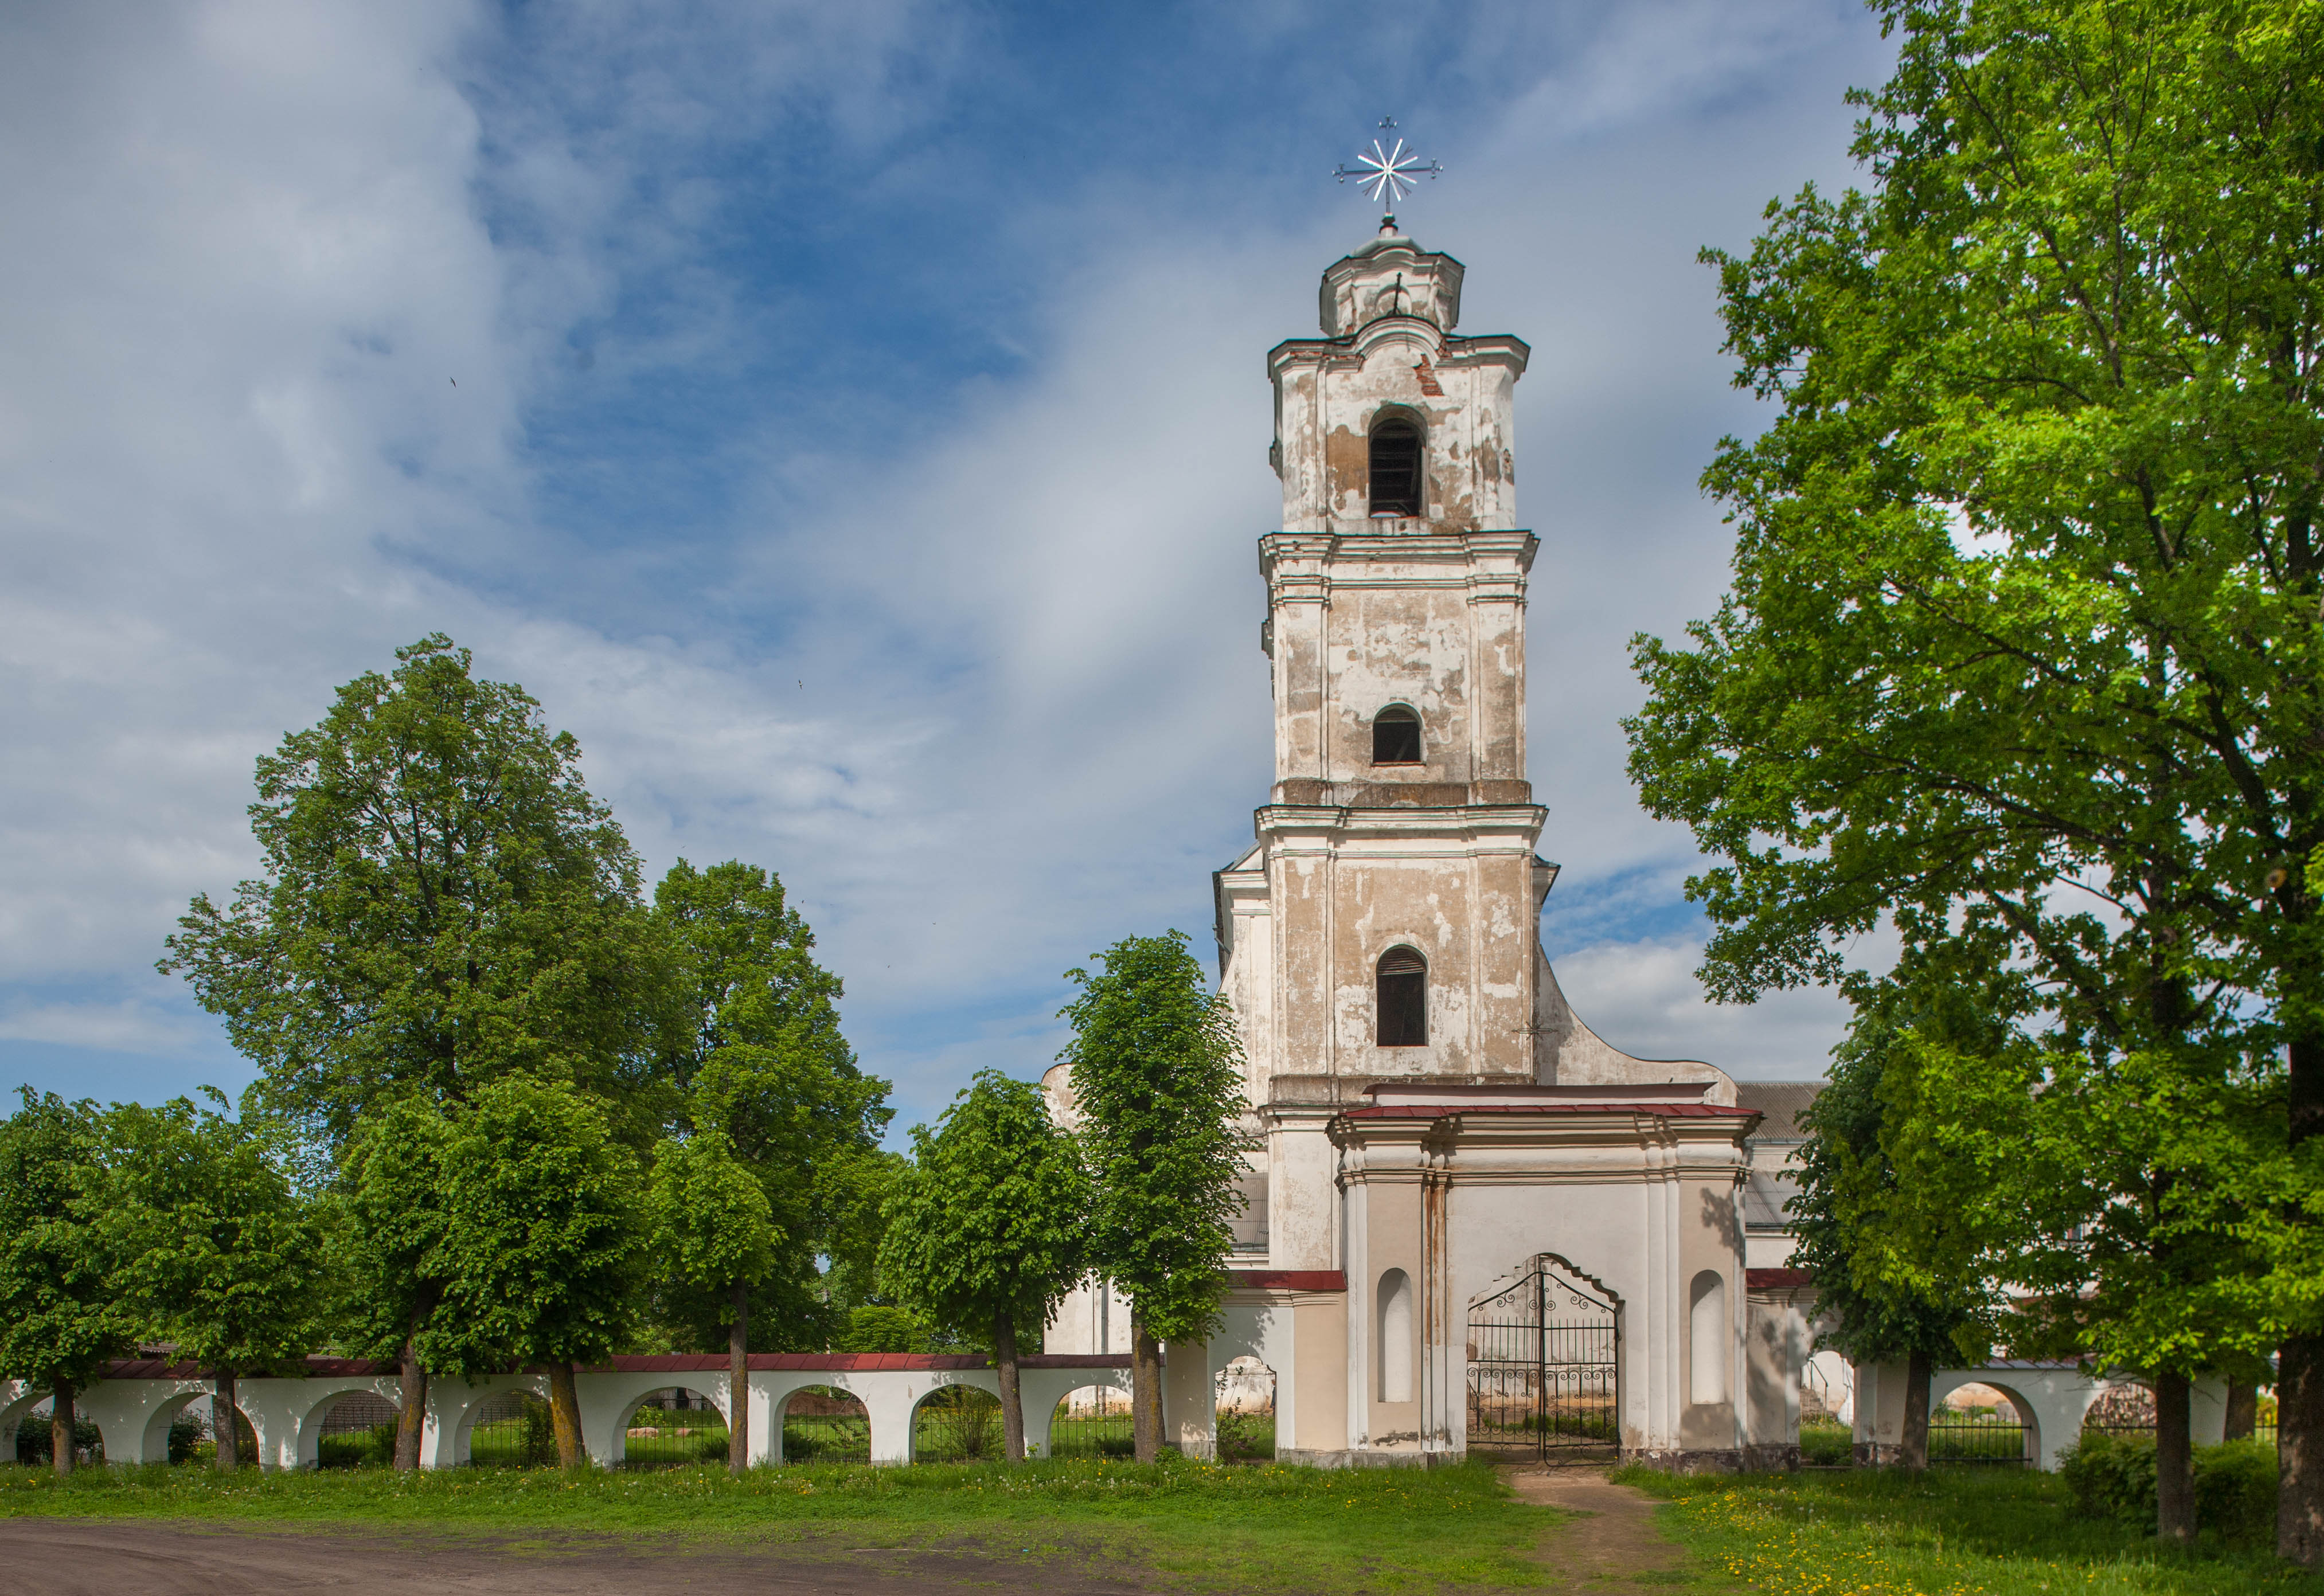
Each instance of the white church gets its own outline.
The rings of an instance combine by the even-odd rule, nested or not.
[[[1319,337],[1287,340],[1270,352],[1283,528],[1259,539],[1275,724],[1275,781],[1256,813],[1254,845],[1214,877],[1221,973],[1247,1049],[1254,1152],[1223,1329],[1205,1345],[1166,1348],[1167,1416],[1182,1448],[1210,1452],[1215,1404],[1272,1375],[1277,1458],[1336,1464],[1597,1449],[1672,1468],[1780,1467],[1795,1457],[1812,1296],[1785,1261],[1781,1168],[1812,1086],[1744,1087],[1708,1063],[1637,1059],[1600,1039],[1569,1007],[1538,940],[1539,914],[1558,871],[1537,853],[1547,812],[1533,801],[1526,750],[1526,586],[1539,544],[1516,514],[1513,400],[1529,347],[1512,335],[1456,335],[1463,266],[1401,235],[1389,217],[1376,238],[1323,274]],[[1069,1298],[1047,1335],[1050,1353],[1126,1351],[1127,1309],[1100,1286]],[[1062,1067],[1047,1083],[1062,1114],[1072,1113]]]

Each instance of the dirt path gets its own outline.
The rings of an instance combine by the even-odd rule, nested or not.
[[[1607,1482],[1604,1465],[1564,1466],[1533,1464],[1504,1467],[1500,1471],[1518,1499],[1589,1516],[1571,1521],[1545,1537],[1539,1555],[1579,1587],[1603,1581],[1631,1582],[1642,1575],[1667,1574],[1683,1566],[1684,1549],[1664,1537],[1652,1523],[1655,1502],[1639,1491]]]
[[[662,1596],[666,1592],[720,1592],[722,1596],[916,1596],[999,1585],[1040,1596],[1130,1596],[1139,1586],[1093,1579],[1074,1569],[962,1552],[867,1546],[840,1540],[767,1545],[646,1535],[300,1532],[217,1524],[48,1518],[0,1519],[0,1564],[44,1596],[211,1596],[215,1593],[388,1592],[399,1596],[443,1591],[472,1596]]]

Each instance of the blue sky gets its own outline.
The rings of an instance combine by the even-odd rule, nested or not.
[[[1314,330],[1316,275],[1370,233],[1374,211],[1328,175],[1388,112],[1447,174],[1402,208],[1408,232],[1468,263],[1462,330],[1516,332],[1536,349],[1518,397],[1523,517],[1543,538],[1531,607],[1533,772],[1562,874],[1543,931],[1576,1007],[1617,1045],[1773,1078],[1820,1074],[1839,1010],[1813,992],[1722,1010],[1701,1001],[1688,838],[1640,815],[1621,768],[1631,633],[1670,633],[1718,601],[1729,539],[1694,481],[1719,437],[1765,420],[1728,382],[1702,244],[1743,246],[1769,198],[1853,180],[1844,89],[1882,78],[1888,52],[1868,14],[1845,3],[1447,5],[429,5],[225,4],[13,8],[0,15],[0,185],[13,242],[0,260],[0,1077],[78,1095],[155,1098],[250,1075],[153,958],[191,893],[225,890],[255,862],[243,819],[253,759],[401,643],[440,628],[539,696],[650,863],[743,857],[779,871],[846,983],[848,1033],[910,1120],[932,1114],[975,1067],[1036,1074],[1056,1051],[1063,970],[1120,935],[1177,925],[1207,944],[1209,873],[1242,846],[1268,775],[1256,539],[1277,516],[1264,351]]]

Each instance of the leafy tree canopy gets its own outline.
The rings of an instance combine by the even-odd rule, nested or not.
[[[645,1199],[657,1296],[664,1323],[682,1329],[696,1347],[715,1346],[734,1318],[733,1291],[757,1287],[775,1270],[784,1238],[773,1223],[762,1185],[735,1158],[724,1135],[715,1130],[697,1131],[690,1139],[666,1140],[657,1149]]]
[[[97,1105],[35,1093],[25,1086],[16,1112],[0,1122],[0,1375],[49,1387],[60,1380],[80,1388],[97,1378],[109,1361],[134,1352],[140,1324],[117,1287],[107,1238],[98,1222],[103,1208],[90,1200],[103,1184],[103,1140]]]
[[[586,792],[573,737],[546,729],[535,701],[515,686],[475,679],[469,654],[438,634],[401,650],[391,675],[366,674],[343,687],[327,717],[259,761],[251,826],[264,855],[264,875],[241,883],[230,906],[197,897],[159,967],[186,973],[205,1008],[222,1016],[235,1047],[260,1066],[262,1101],[299,1119],[336,1150],[370,1105],[415,1092],[456,1103],[509,1073],[571,1083],[604,1103],[626,1139],[644,1146],[673,1106],[658,1082],[655,1038],[674,1010],[673,972],[641,905],[638,862],[607,810]]]
[[[1231,1223],[1242,1204],[1237,1185],[1244,1140],[1243,1053],[1231,1010],[1222,995],[1209,992],[1183,932],[1125,939],[1096,955],[1100,972],[1068,971],[1081,993],[1062,1011],[1075,1033],[1060,1057],[1070,1063],[1076,1128],[1095,1186],[1089,1222],[1090,1262],[1129,1299],[1147,1333],[1165,1340],[1201,1338],[1214,1326],[1232,1240]]]
[[[1054,1309],[1084,1272],[1091,1187],[1075,1146],[1051,1121],[1039,1087],[987,1070],[954,1099],[935,1128],[914,1127],[915,1157],[889,1203],[887,1232],[880,1260],[881,1278],[908,1304],[955,1334],[991,1336],[1004,1321],[1019,1335],[1038,1338]]]
[[[655,890],[654,919],[672,947],[685,990],[684,1018],[666,1037],[663,1071],[684,1093],[682,1114],[697,1129],[716,1131],[761,1185],[777,1234],[778,1260],[753,1294],[753,1342],[778,1348],[821,1348],[837,1328],[836,1315],[862,1288],[864,1228],[874,1228],[890,1158],[877,1145],[892,1112],[886,1103],[889,1083],[862,1074],[839,1028],[841,983],[815,962],[813,934],[772,873],[731,860],[701,871],[681,859]]]
[[[173,1343],[180,1358],[239,1374],[295,1368],[320,1337],[324,1293],[318,1231],[261,1130],[218,1112],[226,1099],[213,1091],[214,1109],[180,1097],[155,1108],[117,1103],[104,1118],[109,1157],[100,1195],[102,1227],[117,1260],[123,1294],[140,1309],[156,1339]]]

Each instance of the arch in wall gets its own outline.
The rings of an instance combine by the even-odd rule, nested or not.
[[[377,1424],[394,1425],[401,1412],[397,1403],[379,1391],[375,1380],[342,1382],[314,1379],[301,1394],[306,1407],[295,1423],[299,1465],[308,1468],[355,1466],[359,1463],[392,1462],[392,1434],[387,1436],[383,1456],[361,1455],[377,1449],[362,1439]],[[327,1457],[323,1443],[327,1437],[335,1442]]]
[[[1727,1283],[1721,1272],[1707,1268],[1695,1274],[1689,1286],[1689,1401],[1695,1405],[1717,1405],[1728,1402],[1732,1342],[1727,1304]]]
[[[1385,951],[1376,964],[1376,1043],[1383,1047],[1426,1046],[1427,1039],[1427,961],[1420,950],[1402,943]]]
[[[1971,1385],[1987,1386],[2005,1397],[2015,1412],[2024,1437],[2024,1456],[2028,1464],[2038,1464],[2047,1454],[2043,1448],[2044,1434],[2040,1405],[2022,1388],[2010,1382],[2006,1376],[1989,1370],[1973,1370],[1950,1377],[1940,1375],[1932,1380],[1930,1407],[1932,1416],[1956,1391]],[[1934,1440],[1932,1436],[1932,1462],[1936,1462]]]
[[[1056,1406],[1051,1415],[1047,1455],[1056,1458],[1129,1459],[1134,1454],[1132,1412],[1129,1394],[1110,1385],[1089,1385],[1067,1392]]]
[[[1372,720],[1372,764],[1377,765],[1425,763],[1421,718],[1416,709],[1407,704],[1391,703],[1379,709]]]
[[[44,1390],[27,1394],[0,1412],[0,1462],[14,1463],[23,1460],[46,1465],[52,1455],[53,1392]],[[101,1463],[107,1460],[102,1428],[85,1411],[76,1408],[74,1461]],[[78,1437],[91,1428],[97,1432],[94,1446],[86,1453],[79,1449]],[[25,1443],[32,1442],[32,1457],[26,1458]]]
[[[1383,1272],[1376,1286],[1374,1309],[1374,1395],[1380,1402],[1407,1402],[1413,1399],[1414,1290],[1410,1278],[1405,1270],[1392,1268]]]
[[[527,1385],[493,1390],[469,1389],[452,1423],[455,1435],[453,1462],[483,1466],[549,1466],[557,1462],[544,1392]],[[442,1390],[444,1386],[431,1381],[431,1389]]]
[[[674,1379],[645,1391],[622,1407],[606,1442],[605,1453],[613,1466],[634,1468],[667,1467],[705,1462],[724,1462],[728,1454],[728,1434],[722,1382]],[[659,1402],[664,1393],[676,1390],[701,1398],[699,1407],[680,1409]],[[649,1409],[658,1416],[653,1424],[639,1425],[640,1411]]]
[[[1001,1409],[998,1397],[978,1385],[945,1384],[929,1392],[914,1406],[911,1425],[911,1461],[936,1462],[997,1460],[1001,1456],[1003,1445]]]
[[[198,1401],[208,1405],[207,1423],[214,1444],[217,1426],[215,1392],[205,1384],[202,1388],[178,1391],[161,1402],[147,1417],[139,1453],[144,1462],[171,1462],[190,1461],[171,1456],[171,1432],[187,1408]],[[238,1407],[235,1409],[235,1429],[249,1439],[251,1451],[254,1453],[257,1445],[255,1430],[247,1414]],[[251,1466],[257,1466],[254,1457]]]
[[[776,1444],[771,1452],[776,1461],[811,1462],[869,1462],[871,1459],[870,1416],[863,1401],[853,1393],[834,1386],[806,1386],[788,1393],[775,1419]]]
[[[1374,415],[1368,433],[1368,512],[1375,519],[1416,518],[1423,513],[1424,457],[1425,433],[1419,417],[1399,407],[1389,407]]]
[[[1214,1376],[1213,1407],[1215,1454],[1219,1462],[1271,1462],[1276,1454],[1277,1372],[1256,1355],[1241,1354],[1229,1361]]]

